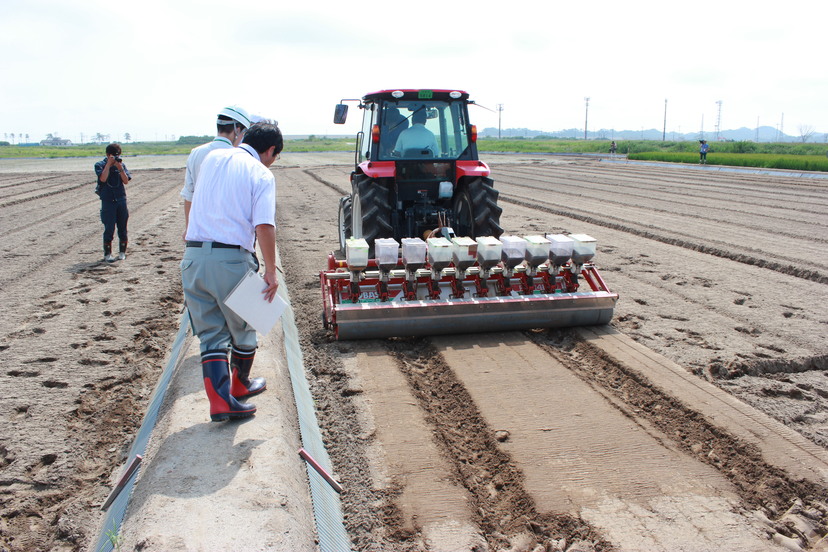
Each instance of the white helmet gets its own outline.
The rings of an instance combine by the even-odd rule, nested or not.
[[[271,124],[278,127],[278,121],[274,119],[257,114],[251,114],[250,119],[253,124],[262,123],[266,123]]]
[[[238,106],[229,106],[220,110],[217,116],[225,116],[239,123],[246,129],[251,126],[250,118],[246,110]],[[229,124],[226,120],[217,119],[217,124],[222,125]]]

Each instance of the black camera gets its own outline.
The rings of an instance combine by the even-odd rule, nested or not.
[[[115,159],[116,162],[120,163],[122,162],[122,158],[118,156],[116,156]]]

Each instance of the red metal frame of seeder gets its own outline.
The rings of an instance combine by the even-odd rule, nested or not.
[[[452,266],[438,273],[426,268],[408,273],[400,261],[393,270],[380,271],[375,259],[370,259],[365,271],[351,271],[345,262],[331,254],[328,258],[328,269],[319,274],[323,298],[323,324],[333,330],[337,339],[359,339],[468,333],[609,324],[619,294],[610,291],[595,266],[589,263],[577,266],[569,263],[561,267],[543,265],[534,271],[518,268],[512,272],[500,266],[486,272],[476,265],[465,271],[458,271]]]

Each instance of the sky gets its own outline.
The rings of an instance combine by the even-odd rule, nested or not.
[[[470,115],[477,128],[498,127],[497,105],[502,105],[500,127],[550,131],[565,129],[662,130],[683,133],[769,126],[795,137],[810,129],[816,141],[826,141],[828,126],[828,72],[825,61],[824,15],[816,0],[685,2],[639,0],[572,2],[525,0],[506,2],[350,2],[325,0],[300,2],[152,0],[105,2],[98,0],[2,0],[0,10],[0,140],[27,134],[32,143],[52,134],[78,142],[102,133],[114,141],[170,140],[185,135],[215,135],[215,114],[225,105],[239,105],[253,113],[277,119],[285,136],[353,134],[360,128],[360,110],[351,109],[347,125],[333,125],[333,110],[338,101],[383,89],[410,88],[458,89],[467,91],[479,106]]]

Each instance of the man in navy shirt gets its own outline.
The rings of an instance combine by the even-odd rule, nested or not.
[[[94,165],[97,176],[97,185],[96,192],[101,200],[101,220],[104,225],[103,244],[105,261],[112,262],[116,260],[112,253],[112,242],[116,226],[118,231],[119,243],[119,260],[124,260],[128,241],[127,230],[127,225],[129,214],[127,206],[126,185],[131,179],[131,175],[121,159],[121,146],[115,142],[106,146],[106,157]]]

